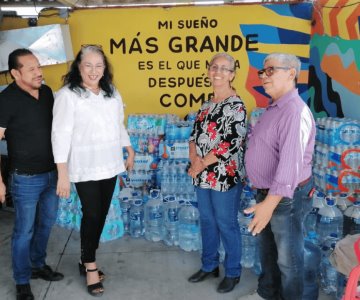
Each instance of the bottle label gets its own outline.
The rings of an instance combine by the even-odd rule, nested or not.
[[[321,217],[320,219],[320,223],[325,224],[330,224],[332,220],[331,218],[325,217]]]
[[[178,217],[177,210],[174,208],[170,209],[168,209],[168,218],[169,222],[176,222],[178,221]]]
[[[139,213],[133,213],[130,215],[130,219],[133,221],[137,221],[140,220],[141,214]]]
[[[149,216],[150,220],[152,220],[161,219],[163,215],[162,216],[162,212],[158,211],[152,211]]]
[[[179,228],[180,230],[185,231],[192,232],[190,233],[195,234],[199,233],[199,227],[197,225],[193,224],[181,224]]]

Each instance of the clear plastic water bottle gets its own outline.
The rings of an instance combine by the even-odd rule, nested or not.
[[[339,300],[343,300],[343,298],[346,286],[348,279],[348,277],[343,274],[339,272],[337,274],[337,284],[336,299]]]
[[[161,191],[163,195],[164,196],[168,194],[170,194],[170,178],[171,174],[170,173],[170,169],[169,162],[167,161],[165,162],[164,163],[162,168],[161,183]]]
[[[149,190],[147,182],[144,182],[144,183],[141,190],[143,203],[144,205],[148,202],[149,198]]]
[[[189,203],[185,203],[181,208],[179,214],[179,244],[180,248],[186,251],[195,251],[199,250],[200,246],[200,231],[199,216],[199,212],[197,208],[193,206]]]
[[[187,173],[186,169],[187,167],[187,163],[185,162],[181,162],[179,165],[179,182],[177,183],[179,186],[178,193],[189,193],[193,190],[191,189],[189,189],[189,187],[191,188],[193,187],[191,183],[191,178]]]
[[[344,159],[346,163],[351,169],[356,170],[359,168],[360,164],[360,153],[356,151],[357,150],[354,146],[349,149],[352,149],[354,151],[349,151],[344,158]]]
[[[166,134],[166,140],[172,141],[176,139],[176,135],[177,127],[175,123],[173,122],[168,122],[166,125],[165,136]]]
[[[336,199],[333,197],[326,197],[326,203],[324,207],[320,208],[318,215],[317,229],[317,233],[319,237],[320,245],[324,242],[324,239],[328,236],[333,233],[337,234],[338,237],[342,237],[343,229],[343,215],[341,211],[336,207]]]
[[[307,238],[305,238],[304,245],[304,281],[303,300],[317,300],[319,293],[319,286],[318,279],[319,271],[321,260],[321,250],[318,244],[317,238],[315,232],[310,232]]]
[[[195,192],[190,193],[184,194],[181,196],[184,198],[179,198],[179,202],[180,200],[184,200],[183,203],[187,203],[188,202],[195,207],[198,208],[198,206],[197,197]]]
[[[150,193],[150,197],[149,201],[145,205],[145,239],[156,242],[163,240],[164,234],[164,208],[162,199],[160,196],[160,192],[155,198],[151,195],[154,193]]]
[[[172,161],[169,165],[169,193],[172,194],[176,194],[178,190],[178,181],[177,183],[178,177],[177,178],[178,173],[178,170],[177,165],[175,161]]]
[[[348,194],[344,193],[340,193],[337,197],[337,202],[336,204],[339,209],[343,212],[345,212],[347,208],[353,204],[349,199],[348,201]]]
[[[322,192],[318,191],[314,193],[312,200],[312,210],[306,215],[304,223],[305,235],[306,236],[311,232],[316,232],[316,225],[318,217],[318,213],[320,209],[320,208],[324,207],[325,196]]]
[[[79,200],[78,203],[78,207],[76,209],[76,213],[74,223],[74,228],[76,231],[80,231],[82,216],[81,205]]]
[[[257,236],[254,236],[255,240],[255,249],[254,260],[254,264],[252,268],[253,272],[258,276],[262,273],[262,268],[260,258],[260,256],[259,241]]]
[[[68,214],[67,199],[65,198],[60,198],[59,201],[59,203],[57,215],[56,224],[62,227],[66,227],[69,222],[68,218]]]
[[[187,116],[187,120],[191,122],[191,121],[195,121],[196,119],[196,115],[198,114],[194,111],[190,111]]]
[[[251,188],[247,185],[245,185],[242,191],[240,204],[239,209],[239,211],[242,213],[244,209],[245,209],[250,206],[252,206],[256,203],[253,192],[252,192]]]
[[[66,209],[67,215],[65,220],[63,221],[65,222],[64,227],[68,229],[74,229],[76,220],[76,216],[78,213],[77,207],[78,197],[76,193],[76,192],[71,191],[70,196],[70,197],[66,199],[66,204],[67,208]]]
[[[179,244],[179,218],[180,204],[174,196],[170,196],[166,198],[166,202],[164,198],[165,214],[165,232],[164,243],[169,246],[178,246]]]
[[[346,236],[347,234],[351,234],[351,235],[360,233],[360,201],[358,200],[354,202],[353,206],[348,207],[344,213],[344,228],[343,235]]]
[[[176,163],[174,167],[174,172],[175,174],[173,176],[173,187],[174,185],[173,192],[175,194],[180,194],[183,190],[183,179],[184,179],[182,175],[183,171],[182,173],[181,163]]]
[[[337,272],[335,268],[331,264],[329,258],[330,255],[334,249],[337,241],[340,240],[336,234],[332,234],[326,237],[321,248],[322,251],[320,267],[320,278],[321,286],[323,290],[326,294],[335,296],[337,289]]]
[[[125,234],[129,234],[130,232],[130,214],[131,202],[129,198],[127,197],[121,197],[120,199],[119,197],[121,211],[122,215],[122,218],[124,226],[124,232]]]
[[[241,214],[240,212],[239,217],[239,223],[241,236],[242,250],[241,261],[241,265],[246,268],[250,268],[253,267],[255,260],[255,256],[254,256],[256,244],[256,240],[254,236],[249,232],[248,227],[254,215],[253,213],[249,214],[245,213]]]
[[[138,198],[139,199],[132,199],[132,204],[130,210],[130,236],[136,238],[138,238],[142,236],[144,231],[144,215],[142,199]]]

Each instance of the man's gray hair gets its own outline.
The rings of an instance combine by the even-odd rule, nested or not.
[[[300,73],[301,65],[300,59],[296,56],[292,54],[282,53],[270,53],[269,56],[268,54],[264,60],[264,65],[267,60],[273,59],[276,60],[281,63],[282,66],[287,67],[294,68],[296,71],[296,76],[295,74],[296,81],[298,78]]]

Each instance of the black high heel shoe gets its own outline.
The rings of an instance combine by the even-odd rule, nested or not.
[[[93,284],[87,285],[87,288],[88,292],[91,296],[98,297],[102,296],[104,292],[104,288],[102,282],[100,281],[98,282]],[[86,269],[86,273],[91,272],[99,272],[97,268],[93,269]]]
[[[85,265],[81,262],[78,263],[78,264],[80,276],[86,276],[86,269]],[[98,270],[99,276],[100,281],[104,281],[105,279],[105,274],[100,270]]]

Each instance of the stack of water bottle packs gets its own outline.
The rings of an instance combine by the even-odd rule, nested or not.
[[[193,120],[183,121],[178,116],[170,114],[161,115],[139,114],[134,114],[128,116],[128,130],[130,137],[131,143],[136,153],[135,160],[134,171],[125,175],[129,181],[129,185],[136,189],[142,188],[145,184],[149,187],[161,187],[161,171],[164,161],[170,161],[169,165],[174,166],[171,170],[175,170],[178,164],[187,164],[189,156],[188,140],[193,126]],[[193,118],[195,114],[189,114]]]
[[[169,246],[177,246],[186,251],[196,251],[200,249],[201,240],[200,239],[199,213],[197,208],[191,203],[191,199],[184,199],[175,195],[171,195],[163,196],[160,190],[152,189],[149,193],[146,203],[144,203],[143,198],[137,191],[131,188],[125,188],[119,193],[119,198],[124,226],[124,232],[134,238],[139,238],[143,237],[150,241],[157,242],[162,241]]]
[[[194,189],[190,178],[187,174],[189,155],[188,141],[192,128],[195,114],[190,114],[188,120],[184,121],[175,115],[129,115],[128,122],[128,129],[133,147],[136,152],[134,170],[127,174],[121,174],[120,178],[124,187],[121,191],[119,197],[125,233],[135,238],[144,237],[148,240],[156,242],[161,241],[170,246],[178,246],[187,251],[196,251],[200,249],[200,239],[199,216]]]
[[[62,227],[72,230],[80,231],[81,218],[82,218],[81,204],[74,184],[71,184],[70,198],[64,199],[59,199],[59,204],[58,213],[57,217],[56,224]],[[100,242],[105,242],[117,239],[123,236],[124,231],[122,219],[121,214],[121,210],[120,205],[118,200],[118,196],[120,188],[120,183],[118,178],[114,191],[102,234],[101,233]]]
[[[347,192],[351,199],[353,193],[360,193],[360,121],[344,118],[336,118],[328,117],[326,118],[320,118],[316,120],[317,126],[316,142],[314,156],[314,166],[313,170],[315,182],[318,189],[325,193],[336,193]]]
[[[310,291],[312,287],[315,291],[318,288],[316,279],[320,279],[320,285],[326,294],[332,295],[338,299],[342,299],[342,297],[346,283],[346,277],[335,269],[330,262],[329,257],[335,248],[336,243],[341,239],[348,234],[356,234],[360,233],[360,199],[358,195],[354,193],[355,202],[348,201],[348,194],[342,193],[335,195],[330,193],[326,196],[320,191],[315,191],[313,198],[313,207],[311,212],[306,216],[304,225],[306,237],[305,238],[305,291]]]

